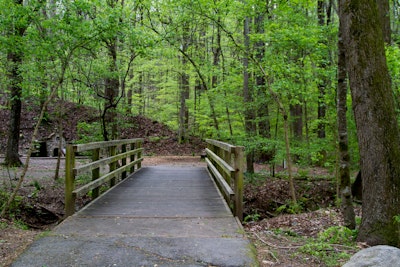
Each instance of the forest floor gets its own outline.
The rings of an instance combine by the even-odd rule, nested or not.
[[[296,178],[296,187],[302,207],[303,213],[290,214],[290,206],[287,201],[289,197],[286,179],[277,177],[273,178],[268,176],[268,165],[256,165],[256,170],[259,175],[252,178],[245,188],[246,216],[244,228],[247,235],[254,245],[260,266],[340,266],[364,244],[353,243],[348,245],[341,240],[334,240],[331,245],[325,245],[330,242],[329,238],[340,238],[337,232],[328,231],[343,224],[340,212],[334,206],[335,185],[332,181],[319,178],[327,173],[323,170],[308,170],[308,178]],[[18,207],[14,208],[10,219],[1,219],[0,224],[0,266],[7,266],[28,246],[39,236],[54,227],[61,221],[64,214],[63,179],[55,181],[53,177],[56,162],[55,158],[32,158],[27,175],[17,201]],[[159,156],[145,158],[143,165],[179,165],[202,166],[206,165],[198,156]],[[4,166],[0,168],[0,182],[4,189],[15,183],[20,174],[20,169],[7,170]],[[80,199],[82,206],[86,203],[88,199]],[[64,164],[61,164],[61,173],[63,173]],[[276,174],[284,174],[283,170]],[[329,236],[321,237],[321,233]],[[281,215],[276,211],[281,209]]]

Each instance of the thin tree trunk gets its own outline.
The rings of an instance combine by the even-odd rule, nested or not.
[[[356,225],[355,220],[355,216],[351,191],[350,171],[349,167],[350,163],[350,155],[348,149],[348,142],[347,119],[346,115],[347,111],[347,77],[345,57],[345,51],[343,45],[341,30],[343,26],[339,26],[338,57],[338,73],[337,96],[337,115],[338,131],[339,165],[339,190],[341,202],[341,208],[345,226],[351,229],[355,229]]]
[[[292,124],[292,128],[293,136],[294,137],[296,141],[302,141],[303,139],[303,112],[302,105],[300,104],[293,104],[295,105],[290,105],[290,112]]]
[[[186,100],[189,99],[190,88],[189,85],[189,76],[186,72],[187,58],[182,55],[180,57],[181,65],[182,65],[179,82],[180,88],[179,103],[180,101],[179,110],[179,126],[178,135],[179,143],[187,142],[188,128],[189,114],[189,110],[186,104]],[[189,27],[186,23],[182,27],[183,32],[182,35],[182,41],[181,46],[184,53],[186,53],[190,45]]]
[[[61,161],[61,157],[63,153],[62,141],[63,139],[63,129],[61,119],[58,125],[58,136],[59,134],[58,150],[57,159],[55,172],[54,179],[54,180],[58,180],[59,178],[59,173]],[[63,117],[61,116],[60,116],[61,118]]]
[[[252,87],[249,83],[249,73],[248,69],[249,63],[248,55],[245,53],[243,60],[243,92],[245,107],[245,131],[248,139],[250,140],[254,137],[255,133],[255,129],[254,118],[255,120],[254,112],[251,106],[253,99],[253,91]],[[246,156],[247,170],[248,173],[254,173],[254,148],[250,147],[246,152]],[[245,18],[244,27],[244,43],[247,51],[249,51],[250,47],[249,35],[250,31],[249,26],[250,28],[250,18]]]
[[[258,72],[255,76],[255,80],[258,99],[257,101],[258,105],[257,110],[258,124],[258,128],[260,136],[267,138],[271,138],[270,125],[269,113],[268,104],[268,99],[265,90],[266,81],[264,76]],[[254,19],[255,28],[256,34],[264,34],[264,12],[262,12]],[[265,45],[263,41],[258,41],[255,45],[256,54],[256,58],[259,62],[263,62],[265,51]]]

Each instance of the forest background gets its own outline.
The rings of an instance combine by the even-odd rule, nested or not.
[[[353,112],[338,113],[337,104],[338,81],[339,3],[333,0],[259,1],[255,0],[243,1],[226,0],[204,1],[177,0],[165,1],[81,0],[71,1],[55,0],[9,1],[1,0],[0,4],[1,28],[1,107],[10,110],[10,131],[2,133],[10,142],[0,149],[8,155],[8,163],[18,163],[19,117],[21,105],[42,107],[42,112],[37,121],[50,119],[46,111],[49,104],[59,100],[96,108],[99,120],[91,123],[81,122],[79,127],[85,131],[78,142],[118,139],[124,126],[117,114],[143,115],[166,124],[178,132],[177,143],[190,142],[190,137],[213,138],[245,146],[247,157],[247,171],[252,174],[254,162],[265,162],[320,166],[339,172],[338,120],[344,115],[347,122],[348,152],[348,166],[353,170],[359,170],[360,155],[358,146],[356,125]],[[386,55],[396,112],[399,108],[399,12],[399,3],[395,1],[381,1],[386,3],[391,38],[386,47]],[[60,108],[54,121],[61,121],[69,110]],[[352,101],[348,95],[344,100],[350,108]],[[58,131],[64,131],[59,123]]]

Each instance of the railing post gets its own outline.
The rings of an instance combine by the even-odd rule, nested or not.
[[[240,221],[243,221],[243,189],[244,185],[243,182],[244,176],[243,178],[244,162],[244,147],[240,146],[236,146],[234,152],[235,156],[234,161],[234,166],[233,166],[235,170],[234,185],[235,198],[234,205],[234,214],[238,217]]]
[[[92,162],[98,161],[100,158],[100,148],[96,148],[98,149],[93,149],[92,154]],[[100,176],[100,169],[99,167],[92,170],[92,181],[97,180]],[[98,197],[99,195],[99,187],[98,187],[92,190],[92,199],[94,199]]]
[[[138,140],[137,142],[137,146],[138,148],[142,148],[142,141]],[[142,157],[142,153],[140,150],[137,154],[138,159],[140,159]],[[141,161],[139,161],[137,165],[137,169],[140,169],[141,167]]]
[[[125,153],[127,151],[127,147],[126,144],[123,144],[121,147],[121,153]],[[125,170],[123,173],[122,171],[121,178],[121,179],[125,179],[127,177],[127,173]],[[126,157],[122,158],[122,166],[125,166],[127,162]]]
[[[75,198],[73,194],[72,193],[74,189],[74,183],[75,177],[73,171],[73,170],[75,166],[75,152],[74,148],[72,144],[68,144],[67,146],[66,153],[66,164],[65,169],[66,167],[65,182],[65,213],[66,217],[67,217],[74,214],[75,212]]]
[[[136,142],[132,143],[130,145],[130,150],[134,150],[136,147]],[[130,169],[130,174],[134,173],[135,169],[135,165],[133,165]],[[130,162],[131,162],[135,161],[135,155],[136,154],[130,156]]]
[[[116,161],[115,161],[109,164],[109,171],[111,172],[115,170],[117,165]],[[116,146],[111,146],[109,150],[110,152],[110,157],[115,156],[116,154]],[[110,180],[110,187],[113,187],[116,183],[116,177],[115,177]]]

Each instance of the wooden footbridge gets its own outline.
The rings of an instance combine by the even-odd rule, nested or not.
[[[142,167],[142,139],[132,139],[79,145],[69,145],[67,149],[66,166],[66,219],[52,231],[36,241],[11,265],[14,266],[182,266],[257,266],[250,244],[246,238],[240,223],[243,212],[242,202],[243,178],[243,147],[237,147],[214,140],[207,140],[206,159],[207,167],[169,166]],[[81,210],[76,211],[76,201],[80,196],[90,194],[94,200]],[[79,154],[91,155],[91,162],[81,162],[75,157]],[[82,184],[82,177],[87,177],[89,172],[90,179],[88,183]],[[109,190],[102,194],[106,185]]]

